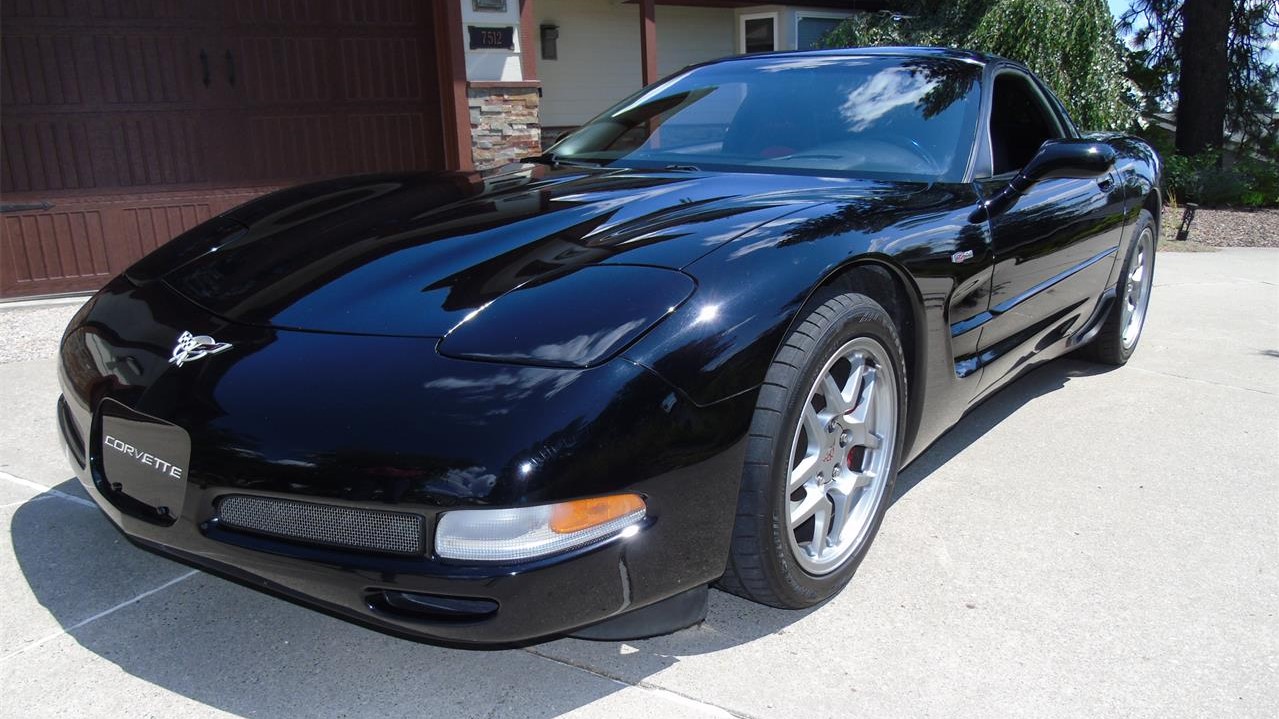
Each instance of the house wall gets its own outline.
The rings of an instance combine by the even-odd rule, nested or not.
[[[555,25],[559,27],[558,60],[542,59],[538,47],[538,75],[542,84],[541,121],[547,128],[579,125],[641,87],[640,26],[638,5],[612,0],[536,0],[534,11],[538,25]],[[690,64],[734,54],[736,43],[736,26],[732,9],[658,5],[656,11],[658,72],[664,76]]]
[[[502,166],[525,156],[539,154],[541,146],[541,132],[539,120],[539,85],[535,78],[524,76],[523,52],[537,52],[536,47],[526,49],[521,24],[521,0],[507,0],[505,11],[480,11],[468,0],[450,0],[460,4],[458,34],[463,52],[467,84],[466,97],[470,128],[472,164],[477,169],[484,170]],[[470,49],[468,27],[513,27],[514,49]]]
[[[471,81],[520,81],[525,79],[522,74],[520,55],[523,50],[519,31],[520,9],[520,0],[508,0],[506,12],[476,11],[468,0],[460,0],[462,25],[458,30],[465,53],[467,79]],[[497,27],[510,26],[515,27],[514,50],[472,50],[469,46],[468,26],[484,27],[488,26]]]

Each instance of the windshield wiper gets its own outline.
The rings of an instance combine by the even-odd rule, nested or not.
[[[592,162],[588,160],[572,160],[563,158],[548,152],[539,155],[520,158],[519,161],[525,163],[544,164],[556,169],[561,166],[582,167],[601,167],[604,162]]]
[[[547,165],[553,168],[557,167],[561,164],[559,159],[553,153],[544,153],[538,155],[519,158],[519,162],[523,163],[542,164]]]

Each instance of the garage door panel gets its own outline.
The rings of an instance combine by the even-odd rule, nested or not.
[[[76,55],[73,38],[67,35],[42,33],[7,36],[0,52],[4,65],[0,70],[0,102],[24,106],[37,105],[77,104],[83,101],[75,59]]]
[[[247,24],[266,23],[287,23],[291,25],[326,23],[333,21],[336,0],[291,0],[284,2],[277,0],[234,0],[234,17],[236,21]]]
[[[412,25],[419,22],[420,4],[412,0],[345,0],[339,4],[340,21],[361,25],[379,26]]]
[[[353,114],[347,118],[349,131],[346,157],[350,160],[350,171],[354,173],[384,170],[401,170],[424,166],[428,161],[423,139],[425,135],[421,116],[413,113]]]
[[[333,78],[331,68],[331,48],[334,40],[324,37],[277,37],[242,37],[232,41],[235,48],[229,65],[226,57],[221,58],[224,73],[234,64],[239,72],[236,83],[243,83],[244,101],[250,105],[285,103],[327,102],[333,99]]]
[[[140,256],[149,253],[172,238],[208,219],[214,215],[208,203],[190,202],[185,203],[123,209],[122,228],[124,235],[134,250],[129,256]]]
[[[91,197],[64,201],[51,210],[10,213],[0,217],[0,298],[87,290],[99,287],[112,276],[121,272],[143,255],[203,221],[275,188],[265,186],[249,189],[192,193],[158,193],[151,195],[120,196],[104,202]]]
[[[205,184],[212,179],[208,158],[208,120],[203,114],[194,112],[156,112],[152,113],[131,113],[114,115],[107,124],[112,152],[113,185],[119,187],[146,187]]]
[[[281,179],[299,176],[319,176],[344,174],[345,165],[338,156],[343,150],[339,140],[346,134],[340,116],[331,113],[304,115],[289,113],[280,115],[256,115],[249,118],[245,141],[249,148],[251,175],[255,180]]]
[[[91,61],[97,93],[104,105],[172,105],[189,106],[199,102],[198,91],[203,90],[200,58],[201,42],[187,33],[165,33],[148,32],[135,34],[97,34],[87,40],[91,47]]]
[[[15,215],[8,215],[3,218],[3,254],[6,273],[5,284],[20,288],[24,284],[53,281],[73,281],[98,277],[106,280],[110,272],[105,241],[102,213],[94,210]]]
[[[422,51],[415,38],[344,38],[339,42],[342,73],[342,99],[349,102],[362,101],[421,101],[423,97],[420,69],[417,59]]]
[[[0,138],[3,142],[3,161],[0,165],[0,192],[8,193],[90,189],[98,186],[99,169],[95,167],[95,155],[88,118],[80,117],[35,116],[21,119],[7,119],[0,127]]]
[[[200,221],[277,186],[344,174],[440,167],[443,153],[431,4],[417,0],[74,0],[69,3],[12,0],[0,3],[0,112],[0,185],[6,214],[0,215],[0,298],[96,288],[144,254]],[[41,212],[28,206],[52,205]]]
[[[115,21],[126,21],[132,23],[151,21],[189,21],[199,19],[212,19],[219,16],[221,0],[210,2],[206,0],[81,0],[84,4],[88,16],[96,20]]]

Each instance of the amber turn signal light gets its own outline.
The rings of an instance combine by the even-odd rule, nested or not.
[[[645,510],[645,501],[638,494],[620,494],[559,503],[552,506],[549,528],[557,534],[567,534],[598,526]]]

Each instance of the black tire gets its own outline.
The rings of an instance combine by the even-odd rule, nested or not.
[[[1142,209],[1132,231],[1134,240],[1130,244],[1122,266],[1117,288],[1117,294],[1108,311],[1097,336],[1089,343],[1080,349],[1079,356],[1099,363],[1115,366],[1123,366],[1133,354],[1140,340],[1140,331],[1130,344],[1124,345],[1126,288],[1128,279],[1144,233],[1149,230],[1151,234],[1151,240],[1147,249],[1149,256],[1145,263],[1145,270],[1151,274],[1146,282],[1153,282],[1157,241],[1159,229],[1149,211]],[[1145,313],[1143,306],[1143,324]]]
[[[907,404],[905,362],[898,331],[889,314],[876,302],[861,294],[831,294],[815,299],[783,344],[767,372],[752,421],[727,570],[717,586],[736,595],[773,607],[798,609],[815,605],[839,591],[852,577],[874,539],[891,498],[902,450]],[[835,570],[818,575],[807,572],[792,555],[791,532],[786,522],[787,480],[795,431],[803,406],[809,402],[809,391],[828,361],[849,341],[861,336],[871,338],[884,348],[893,365],[896,390],[896,427],[886,472],[887,485],[873,510],[867,534]]]

